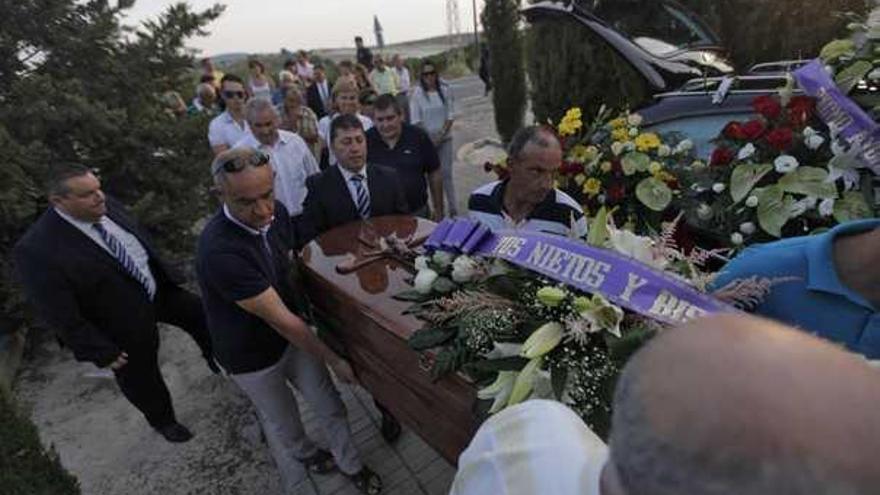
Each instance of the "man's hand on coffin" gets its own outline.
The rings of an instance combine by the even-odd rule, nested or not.
[[[274,288],[270,287],[261,293],[253,297],[235,302],[243,309],[260,318],[296,347],[331,365],[341,380],[347,383],[352,383],[345,378],[354,380],[354,375],[347,363],[344,364],[348,371],[347,375],[340,374],[333,364],[342,359],[317,337],[302,319],[289,310]]]
[[[338,358],[334,361],[328,362],[333,372],[341,383],[355,385],[359,383],[352,368],[348,362],[342,358]]]

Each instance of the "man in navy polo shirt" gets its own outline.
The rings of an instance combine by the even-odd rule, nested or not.
[[[754,276],[779,280],[772,287],[768,295],[752,310],[756,313],[786,323],[844,345],[850,350],[863,354],[870,359],[880,359],[880,316],[877,312],[880,301],[880,218],[844,223],[823,234],[786,239],[746,249],[723,269],[714,284],[715,288],[722,288],[733,281]]]
[[[221,152],[212,163],[212,173],[223,203],[221,210],[209,221],[200,238],[196,266],[209,329],[216,351],[216,359],[250,399],[257,410],[272,454],[278,466],[286,492],[293,490],[306,478],[306,469],[318,473],[328,472],[338,466],[364,493],[377,493],[381,488],[381,479],[362,463],[352,441],[343,404],[325,366],[329,365],[341,382],[352,384],[357,380],[349,364],[318,339],[307,324],[291,310],[296,295],[290,275],[294,241],[287,212],[282,204],[274,201],[274,178],[268,155],[245,147]],[[306,435],[299,417],[296,401],[287,386],[288,382],[297,388],[315,410],[332,455],[316,446]]]
[[[418,127],[404,122],[404,113],[397,99],[389,93],[378,97],[374,104],[374,121],[375,127],[367,131],[368,162],[394,169],[397,174],[406,195],[407,203],[413,214],[428,218],[427,191],[430,183],[432,205],[430,218],[440,222],[444,214],[442,176],[440,170],[440,162],[436,149],[427,133]]]

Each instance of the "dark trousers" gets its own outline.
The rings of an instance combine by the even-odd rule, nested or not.
[[[142,412],[151,426],[158,428],[174,423],[176,419],[169,391],[159,370],[157,353],[159,345],[158,330],[153,323],[156,334],[147,348],[133,349],[125,349],[128,355],[128,363],[115,372],[116,380],[122,392],[129,401]],[[158,291],[153,304],[157,321],[177,326],[190,335],[201,349],[203,356],[211,356],[211,346],[200,297],[177,287],[169,287]]]

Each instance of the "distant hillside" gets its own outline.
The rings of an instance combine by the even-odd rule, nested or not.
[[[374,53],[393,54],[397,53],[406,58],[420,58],[436,54],[448,50],[451,46],[458,47],[473,43],[473,33],[466,33],[455,37],[451,45],[447,36],[437,36],[416,40],[408,41],[386,45],[382,51],[375,47],[370,47]],[[220,54],[211,57],[218,66],[229,66],[241,62],[250,56],[254,55],[262,59],[276,57],[286,51],[293,51],[280,48],[278,52],[257,54],[241,53],[242,52]],[[337,62],[344,59],[353,59],[355,55],[355,47],[325,48],[310,50],[308,51]]]

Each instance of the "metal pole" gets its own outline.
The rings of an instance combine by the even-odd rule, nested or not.
[[[472,10],[474,29],[474,35],[475,45],[477,49],[477,53],[479,53],[479,44],[478,21],[476,0],[472,0]]]

